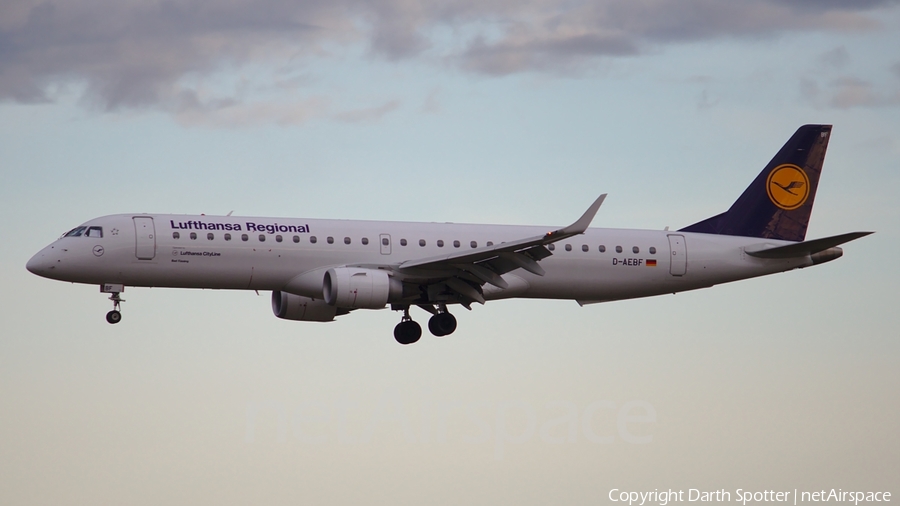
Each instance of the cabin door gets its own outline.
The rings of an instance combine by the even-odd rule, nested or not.
[[[133,218],[135,230],[136,246],[135,253],[137,258],[143,260],[151,260],[155,257],[156,245],[156,239],[154,222],[152,217],[141,216]]]
[[[670,247],[670,274],[674,276],[685,276],[687,264],[685,239],[683,235],[674,235],[668,235]]]

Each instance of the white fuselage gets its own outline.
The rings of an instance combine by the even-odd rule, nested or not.
[[[398,265],[403,262],[541,235],[551,229],[531,226],[231,217],[220,216],[123,214],[100,217],[83,224],[101,228],[102,237],[84,235],[61,238],[34,255],[27,268],[44,277],[80,283],[136,286],[287,291],[308,297],[322,298],[320,275],[312,276],[313,282],[291,283],[305,273],[323,273],[327,268],[351,265]],[[762,259],[745,254],[745,247],[765,244],[773,246],[791,243],[766,239],[669,231],[589,228],[586,233],[552,244],[553,255],[540,261],[544,277],[519,269],[502,275],[509,288],[484,285],[485,300],[514,297],[570,299],[585,303],[615,300],[678,292],[813,265],[809,256],[784,259]]]

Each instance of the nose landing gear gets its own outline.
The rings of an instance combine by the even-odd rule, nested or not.
[[[107,284],[105,285],[101,285],[101,292],[112,294],[109,298],[113,303],[113,310],[108,312],[106,315],[106,321],[111,324],[115,324],[121,322],[122,316],[120,309],[120,304],[125,301],[120,297],[120,293],[124,291],[124,285],[111,285]]]
[[[119,292],[113,292],[109,299],[113,301],[114,309],[106,314],[106,319],[108,323],[113,324],[119,323],[121,321],[122,317],[120,310],[120,304],[125,300],[120,298]]]

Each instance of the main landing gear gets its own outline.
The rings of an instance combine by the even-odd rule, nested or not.
[[[409,307],[407,306],[404,310],[404,315],[400,323],[394,328],[394,336],[398,343],[405,345],[411,344],[417,342],[421,336],[422,332],[421,326],[410,318],[409,313]]]
[[[443,308],[443,311],[432,316],[429,320],[428,326],[431,333],[439,338],[453,333],[456,329],[457,325],[457,319]]]
[[[437,337],[442,337],[453,333],[457,327],[457,321],[455,317],[448,312],[444,304],[440,304],[437,310],[426,307],[424,309],[431,309],[433,315],[429,320],[428,327],[430,332]],[[400,323],[394,328],[394,336],[398,343],[406,345],[414,343],[420,339],[422,332],[421,326],[416,322],[412,320],[409,314],[409,308],[408,306],[403,309],[404,313]]]

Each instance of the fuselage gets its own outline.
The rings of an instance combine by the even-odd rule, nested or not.
[[[322,298],[321,283],[291,283],[305,273],[325,272],[326,268],[350,265],[398,265],[405,261],[488,246],[546,233],[551,228],[532,226],[240,217],[152,214],[119,214],[92,219],[41,250],[27,264],[28,270],[43,277],[78,283],[157,287],[287,291],[308,297]],[[548,246],[553,254],[539,262],[546,273],[542,277],[520,268],[503,276],[508,288],[484,285],[485,300],[513,297],[567,299],[588,303],[673,293],[813,265],[810,256],[782,259],[757,258],[744,253],[747,246],[792,244],[788,241],[673,231],[589,228],[582,234]]]

